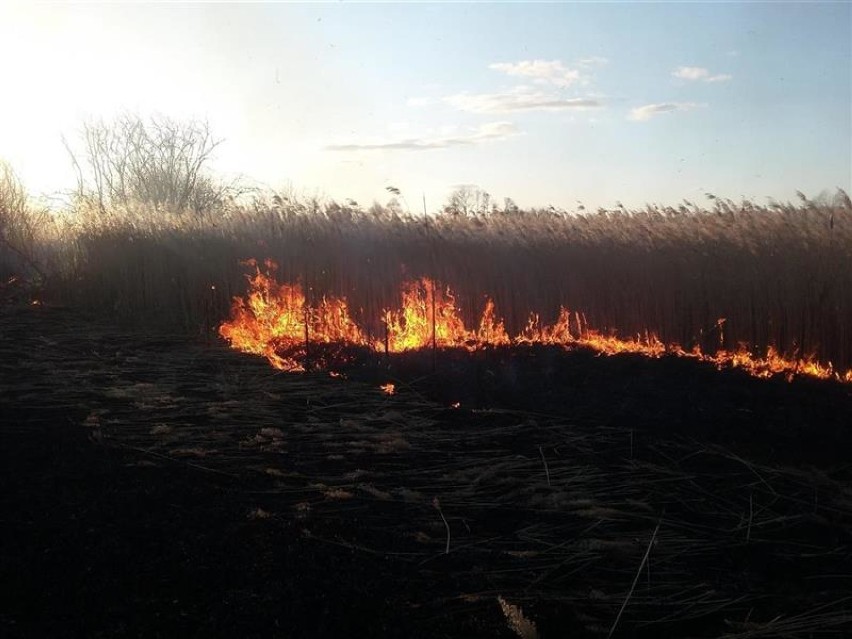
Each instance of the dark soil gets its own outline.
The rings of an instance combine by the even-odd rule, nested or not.
[[[353,351],[335,373],[284,374],[218,343],[125,331],[60,308],[5,307],[0,319],[0,637],[513,637],[511,606],[519,606],[542,638],[613,637],[835,637],[852,635],[852,387],[831,382],[762,380],[677,358],[605,357],[545,348],[426,353],[387,358]],[[394,381],[397,393],[388,397],[377,385]]]

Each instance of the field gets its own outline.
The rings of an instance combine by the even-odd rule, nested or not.
[[[36,306],[2,312],[2,418],[3,550],[0,574],[8,592],[0,619],[5,636],[234,636],[515,636],[499,602],[519,607],[541,635],[607,636],[617,619],[616,636],[841,636],[849,631],[851,497],[848,457],[852,397],[847,386],[818,380],[764,380],[673,357],[655,360],[639,356],[598,357],[588,350],[568,353],[545,347],[519,352],[394,356],[391,362],[350,364],[337,379],[324,373],[280,374],[260,359],[196,340],[121,330],[71,311]],[[397,386],[392,396],[378,388],[391,379]]]
[[[43,294],[58,302],[103,312],[127,321],[210,334],[228,314],[233,296],[245,294],[246,259],[275,260],[279,282],[300,283],[311,304],[328,295],[347,299],[353,318],[368,336],[382,335],[385,309],[397,307],[404,282],[426,277],[451,288],[465,325],[474,327],[489,297],[511,336],[521,331],[533,312],[548,324],[556,321],[561,305],[584,316],[586,325],[601,333],[628,336],[653,334],[665,343],[708,351],[745,349],[762,357],[770,347],[789,358],[815,359],[842,372],[852,368],[852,269],[852,207],[842,190],[834,198],[764,206],[716,200],[711,208],[688,206],[571,213],[556,211],[493,211],[466,216],[449,214],[425,217],[401,211],[396,201],[366,209],[313,200],[256,198],[251,205],[233,206],[214,215],[168,214],[135,205],[101,211],[83,207],[72,217],[54,218],[26,237],[28,262],[3,246],[0,262],[5,282],[11,275],[35,275],[31,265],[38,264]]]
[[[202,215],[166,214],[137,206],[93,211],[4,227],[0,300],[0,468],[2,523],[0,633],[4,636],[421,636],[830,637],[852,632],[852,430],[852,268],[852,207],[842,191],[835,198],[765,206],[717,200],[711,206],[582,212],[497,210],[421,217],[394,206],[362,208],[276,196]],[[241,317],[256,345],[238,344],[224,327]],[[403,338],[416,317],[425,332],[411,348]],[[772,350],[788,368],[755,367]],[[287,360],[307,370],[294,374],[269,365]],[[552,340],[563,309],[568,337]],[[407,304],[401,294],[409,282],[422,282]],[[488,332],[481,318],[489,299],[494,305]]]

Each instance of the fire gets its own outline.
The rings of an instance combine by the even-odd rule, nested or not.
[[[389,395],[394,395],[396,391],[395,390],[395,385],[392,383],[387,383],[378,387],[386,394]]]
[[[399,352],[430,347],[459,347],[471,340],[471,335],[465,328],[455,304],[455,299],[450,290],[437,287],[434,281],[428,278],[423,278],[419,281],[405,283],[402,292],[402,309],[398,311],[386,311],[385,320],[387,334],[386,347],[391,352]]]
[[[571,348],[590,348],[604,355],[629,353],[658,358],[668,355],[696,359],[722,368],[739,368],[754,376],[765,378],[781,375],[790,380],[798,375],[852,383],[852,371],[835,371],[831,363],[822,364],[813,357],[787,358],[770,347],[764,357],[754,353],[743,344],[734,352],[721,349],[725,319],[721,317],[716,323],[720,338],[720,350],[706,354],[697,347],[689,351],[676,344],[664,344],[652,331],[628,338],[604,334],[589,327],[584,315],[562,307],[554,324],[543,324],[537,314],[531,314],[520,335],[510,337],[492,299],[487,299],[477,330],[466,329],[452,291],[428,278],[406,282],[401,291],[401,308],[384,310],[385,340],[369,341],[351,317],[346,299],[323,296],[318,302],[310,304],[300,284],[280,284],[274,279],[275,263],[267,260],[263,272],[253,259],[245,263],[255,269],[248,278],[250,290],[246,298],[234,298],[230,320],[220,325],[219,332],[237,350],[264,356],[279,370],[302,371],[312,343],[368,347],[378,352],[399,352],[428,348],[464,348],[471,351],[494,346],[543,344]],[[396,392],[392,383],[380,387],[387,395]]]
[[[701,353],[698,349],[684,355],[712,363],[721,369],[727,367],[742,368],[755,377],[768,378],[777,375],[784,375],[790,381],[797,375],[801,375],[825,379],[833,379],[852,384],[852,369],[843,373],[835,371],[831,363],[822,364],[813,358],[787,359],[770,346],[765,357],[761,357],[751,353],[744,344],[734,353],[722,350],[710,355]]]
[[[503,345],[511,344],[511,340],[505,328],[503,320],[496,317],[495,304],[491,299],[487,299],[475,340],[476,344]]]
[[[245,263],[254,268],[256,273],[248,277],[251,290],[246,298],[235,298],[231,310],[231,320],[220,325],[219,332],[233,347],[248,353],[266,356],[274,367],[282,370],[304,371],[301,360],[306,356],[310,343],[329,343],[366,344],[365,340],[359,328],[350,317],[348,307],[344,300],[324,297],[316,305],[309,305],[301,285],[277,284],[273,275],[278,265],[268,259],[265,264],[267,272],[262,272],[253,259]]]
[[[502,320],[496,317],[494,301],[487,299],[478,330],[472,331],[466,328],[459,314],[460,310],[456,306],[455,297],[449,287],[440,287],[432,280],[426,277],[405,283],[401,293],[401,309],[396,311],[389,310],[385,312],[386,342],[376,342],[375,347],[379,350],[386,349],[390,352],[400,352],[432,347],[441,348],[450,347],[465,348],[472,351],[487,345],[507,345],[511,343]]]

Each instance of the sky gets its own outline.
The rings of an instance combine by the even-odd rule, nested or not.
[[[368,204],[388,201],[387,186],[397,187],[411,210],[437,210],[458,185],[476,185],[499,203],[509,196],[522,206],[586,207],[703,202],[706,194],[732,198],[794,200],[796,189],[810,196],[839,187],[852,191],[852,3],[679,3],[252,3],[56,3],[0,4],[0,59],[4,60],[0,96],[0,158],[9,161],[32,193],[50,193],[74,186],[74,175],[61,139],[79,140],[82,123],[127,112],[207,121],[219,145],[211,167],[224,177],[244,176],[266,186]]]

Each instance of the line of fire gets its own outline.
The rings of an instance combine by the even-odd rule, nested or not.
[[[451,288],[428,277],[405,281],[400,292],[400,308],[384,310],[382,321],[383,334],[378,337],[366,334],[353,319],[346,298],[325,295],[316,303],[310,303],[300,283],[280,283],[275,279],[276,264],[268,259],[262,269],[255,260],[247,260],[254,273],[247,275],[249,290],[245,296],[234,298],[229,319],[220,325],[219,333],[235,349],[267,358],[272,366],[282,371],[303,372],[308,364],[313,368],[333,368],[336,359],[344,359],[347,348],[356,347],[387,354],[426,349],[464,349],[472,352],[497,347],[544,345],[572,349],[590,349],[602,355],[636,354],[652,358],[668,356],[694,359],[722,369],[735,368],[761,378],[781,376],[790,381],[800,376],[852,384],[852,370],[837,371],[830,362],[821,362],[814,354],[802,357],[780,353],[770,346],[764,355],[757,354],[744,343],[734,350],[720,348],[714,352],[705,352],[698,345],[688,348],[675,343],[664,343],[650,330],[638,335],[627,337],[604,333],[589,326],[583,313],[561,306],[555,323],[543,323],[537,313],[530,313],[526,325],[518,334],[510,335],[492,300],[487,298],[476,329],[466,327]],[[721,317],[716,324],[722,345],[725,319]],[[311,356],[322,345],[322,356]]]

